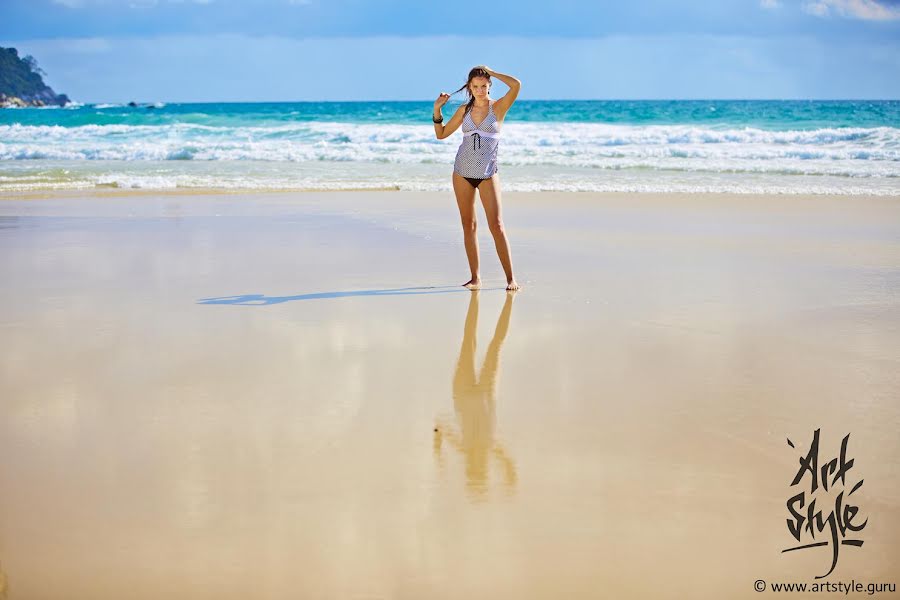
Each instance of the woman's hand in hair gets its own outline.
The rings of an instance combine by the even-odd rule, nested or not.
[[[439,109],[445,105],[448,101],[450,97],[450,94],[442,92],[436,100],[434,104],[435,110]]]

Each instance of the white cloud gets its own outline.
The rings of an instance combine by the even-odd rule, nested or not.
[[[781,5],[779,0],[760,0],[760,4],[762,8],[767,9],[778,9]]]
[[[867,20],[883,21],[900,19],[900,7],[887,5],[876,0],[805,0],[802,5],[803,11],[818,17],[828,17],[834,14],[839,16]]]
[[[803,3],[803,10],[808,13],[820,17],[826,17],[830,14],[829,7],[824,1],[817,0],[815,1],[808,1]]]

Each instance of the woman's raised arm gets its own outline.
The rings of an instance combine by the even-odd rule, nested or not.
[[[464,111],[465,105],[461,105],[456,111],[450,121],[445,124],[441,122],[434,122],[434,128],[437,139],[443,139],[453,134],[460,126],[464,117]],[[434,104],[433,121],[440,121],[443,117],[440,111],[451,95],[442,92]]]
[[[484,69],[490,76],[495,77],[504,83],[510,88],[508,92],[494,104],[494,111],[500,121],[504,119],[505,115],[516,99],[521,88],[521,82],[516,78],[510,75],[500,73],[491,69],[486,66],[483,66]]]

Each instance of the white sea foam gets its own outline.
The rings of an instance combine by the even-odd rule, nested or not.
[[[781,132],[750,129],[714,130],[688,126],[620,126],[593,124],[508,123],[501,148],[501,161],[508,165],[575,165],[602,169],[647,168],[813,173],[852,176],[900,176],[900,130],[890,127],[826,129]],[[267,127],[221,127],[188,123],[164,125],[86,125],[78,127],[9,125],[0,127],[0,160],[54,159],[59,160],[165,160],[360,161],[408,164],[448,161],[456,150],[455,142],[435,140],[430,126],[329,123],[296,123]]]
[[[76,127],[15,125],[0,125],[0,161],[25,168],[21,176],[64,162],[73,175],[53,175],[40,180],[0,179],[0,189],[20,189],[24,186],[118,185],[124,187],[228,187],[258,189],[349,189],[393,187],[421,190],[449,188],[446,176],[461,138],[458,133],[451,140],[436,141],[431,127],[422,125],[315,122],[270,123],[265,126],[227,126],[182,122],[162,125],[91,124]],[[685,125],[632,126],[583,123],[534,123],[510,122],[505,125],[500,153],[501,171],[515,175],[504,180],[508,190],[648,191],[698,191],[788,193],[855,193],[900,194],[900,129],[887,127],[773,131],[750,128],[715,129]]]
[[[451,192],[449,164],[344,163],[324,161],[301,162],[242,161],[30,161],[8,162],[0,165],[0,191],[108,186],[145,189],[202,188],[263,190],[317,190],[388,189]],[[825,175],[785,175],[765,173],[682,171],[644,169],[626,170],[603,170],[578,167],[538,166],[502,166],[501,173],[504,190],[511,191],[696,192],[793,194],[864,194],[900,196],[900,178],[854,178]]]

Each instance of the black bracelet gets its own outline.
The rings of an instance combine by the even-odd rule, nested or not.
[[[444,118],[441,115],[440,119],[434,119],[434,117],[433,116],[433,121],[435,124],[439,124],[443,123]]]

